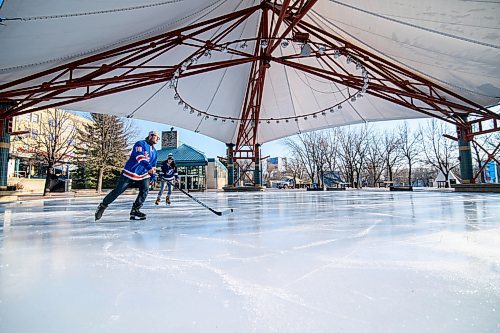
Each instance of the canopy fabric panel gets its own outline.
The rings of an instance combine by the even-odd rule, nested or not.
[[[500,4],[492,2],[423,0],[416,2],[386,1],[369,2],[353,0],[318,0],[302,21],[322,30],[328,38],[340,38],[352,45],[366,50],[386,61],[448,90],[447,101],[463,104],[462,96],[479,106],[486,107],[500,103]],[[0,10],[1,23],[0,28],[0,85],[134,42],[236,12],[260,4],[258,0],[193,0],[189,1],[127,0],[69,2],[60,0],[37,1],[33,0],[15,1],[5,0]],[[189,66],[172,87],[170,80],[159,80],[152,84],[91,99],[77,101],[64,105],[66,109],[128,116],[172,125],[201,133],[224,142],[235,142],[239,132],[253,63],[247,60],[258,46],[255,38],[259,33],[262,11],[257,10],[238,22],[229,20],[198,33],[189,41],[158,54],[146,64],[151,67],[175,68],[185,63]],[[436,113],[432,109],[424,114],[388,100],[369,90],[361,94],[349,84],[310,72],[309,68],[336,71],[343,78],[378,75],[378,69],[357,68],[345,55],[327,64],[321,57],[308,56],[297,59],[303,44],[290,41],[287,45],[281,44],[274,51],[265,77],[256,141],[263,143],[305,131],[365,122],[424,117]],[[147,68],[139,68],[144,60],[140,59],[101,77],[107,79],[128,73],[130,67],[136,66],[135,73],[147,72]],[[204,42],[218,38],[217,47],[207,54],[197,53]],[[315,53],[323,38],[311,34],[310,39]],[[84,93],[85,87],[63,93],[60,98]],[[119,59],[117,58],[92,63],[97,67]],[[33,79],[39,85],[47,81],[47,77]],[[215,70],[212,63],[225,63],[224,67]],[[221,49],[220,44],[229,47],[230,52]],[[279,28],[282,34],[286,28],[284,24]],[[284,1],[275,1],[274,5],[278,6]]]

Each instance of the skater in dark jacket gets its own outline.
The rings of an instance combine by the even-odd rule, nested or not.
[[[166,184],[168,186],[168,190],[166,198],[166,204],[170,204],[170,197],[172,192],[172,188],[173,182],[178,183],[178,178],[179,178],[178,174],[173,155],[172,153],[169,153],[167,159],[162,163],[161,167],[161,171],[160,180],[161,180],[160,187],[157,198],[155,202],[156,206],[160,203],[164,190]]]
[[[116,186],[103,200],[99,205],[95,213],[95,221],[100,219],[105,209],[121,194],[133,183],[138,184],[139,189],[139,193],[132,207],[130,214],[131,221],[135,219],[144,220],[147,215],[139,210],[142,206],[148,194],[149,188],[149,182],[154,183],[157,159],[157,153],[154,145],[159,141],[159,136],[157,131],[150,131],[148,137],[144,140],[136,142],[120,176]]]

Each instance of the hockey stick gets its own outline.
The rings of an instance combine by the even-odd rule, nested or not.
[[[233,212],[233,209],[231,208],[226,211],[222,212],[221,211],[217,211],[208,206],[182,189],[176,184],[172,184],[170,181],[166,181],[171,185],[172,185],[186,195],[192,199],[218,216],[222,216],[223,214],[224,213],[229,212]]]

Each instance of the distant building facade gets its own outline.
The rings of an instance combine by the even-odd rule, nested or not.
[[[13,131],[21,134],[12,136],[10,148],[10,156],[8,168],[8,176],[22,178],[44,178],[46,174],[46,167],[41,160],[37,156],[40,152],[35,151],[33,146],[37,136],[48,136],[47,129],[50,122],[50,110],[43,110],[14,117],[13,122]],[[71,123],[67,129],[67,131],[80,127],[91,122],[91,120],[72,113],[67,112]],[[69,155],[60,165],[55,166],[56,172],[69,176],[68,174],[71,167],[73,156]],[[73,137],[68,140],[67,145],[77,146],[77,139]]]
[[[227,170],[224,165],[214,158],[207,159],[204,153],[191,146],[184,144],[179,144],[179,139],[178,132],[173,129],[162,132],[162,145],[161,149],[157,151],[158,155],[157,168],[160,168],[162,163],[167,159],[168,154],[172,153],[178,170],[180,186],[182,189],[190,191],[203,191],[207,189],[220,189],[227,184]]]

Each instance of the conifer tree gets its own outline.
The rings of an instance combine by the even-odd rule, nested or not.
[[[130,123],[126,123],[118,116],[92,113],[91,118],[92,122],[83,126],[83,128],[79,128],[77,136],[80,143],[76,150],[80,167],[90,170],[81,172],[86,176],[96,175],[96,181],[92,179],[86,183],[95,183],[99,194],[102,190],[103,179],[107,177],[116,177],[116,172],[122,169],[128,154],[128,148],[132,141],[131,141],[135,135],[135,131]]]

